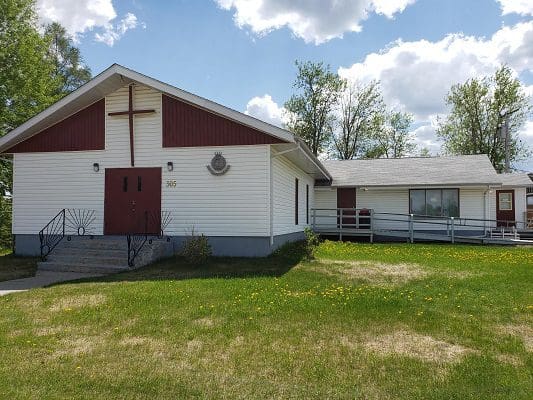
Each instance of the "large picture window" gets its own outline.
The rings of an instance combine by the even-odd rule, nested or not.
[[[459,217],[459,189],[412,189],[410,192],[410,213],[415,215],[426,216],[434,216],[455,217]]]

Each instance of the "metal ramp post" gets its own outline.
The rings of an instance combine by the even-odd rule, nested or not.
[[[455,243],[455,233],[454,229],[455,223],[454,217],[450,217],[451,223],[451,242],[452,244]]]
[[[414,216],[413,214],[409,214],[409,235],[410,243],[414,243],[414,222],[413,220]]]
[[[370,211],[370,243],[373,243],[374,229],[374,211],[372,208]]]
[[[342,240],[342,236],[343,222],[343,210],[344,209],[340,208],[340,212],[339,235],[339,240],[343,241]]]

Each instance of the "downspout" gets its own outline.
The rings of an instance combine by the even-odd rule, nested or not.
[[[491,199],[491,195],[495,189],[495,187],[488,184],[487,188],[488,189],[484,191],[484,224],[484,228],[487,229],[487,221],[491,221],[488,224],[488,228],[492,229],[493,228],[492,223],[493,219],[491,218],[490,213],[492,208]]]
[[[286,150],[272,154],[272,149],[271,145],[269,149],[270,153],[269,155],[270,163],[270,216],[269,214],[270,222],[269,220],[270,226],[270,246],[273,246],[274,242],[274,224],[273,220],[274,204],[274,196],[273,189],[274,191],[273,174],[273,159],[284,154],[295,151],[301,148],[299,142],[296,146]]]

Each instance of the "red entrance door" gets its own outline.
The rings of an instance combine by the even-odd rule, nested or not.
[[[356,227],[355,210],[350,211],[345,209],[356,209],[356,188],[337,188],[337,208],[342,208],[342,216],[342,223],[343,227],[355,229]],[[339,214],[338,220],[340,225],[340,209]]]
[[[515,226],[515,217],[514,190],[496,190],[496,212],[497,226],[502,226],[506,227],[511,226]]]
[[[115,169],[106,169],[105,178],[104,232],[107,235],[119,235],[137,233],[160,234],[161,198],[161,168],[117,168]]]

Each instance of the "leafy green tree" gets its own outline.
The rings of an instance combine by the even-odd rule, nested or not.
[[[57,99],[53,94],[55,90],[55,83],[51,78],[52,64],[46,58],[48,47],[47,42],[39,33],[37,29],[37,22],[33,0],[0,0],[0,60],[0,137],[27,120]],[[0,196],[4,196],[11,191],[12,173],[11,160],[0,157]]]
[[[445,101],[451,108],[451,112],[445,119],[440,121],[437,134],[444,142],[444,150],[450,154],[487,154],[496,170],[500,172],[504,170],[505,162],[505,142],[501,134],[501,128],[508,117],[509,137],[508,141],[510,161],[514,162],[525,158],[530,154],[528,148],[518,137],[518,132],[531,112],[532,107],[521,83],[514,75],[508,66],[503,65],[495,73],[493,77],[473,78],[462,84],[453,85]]]
[[[385,107],[379,86],[379,82],[373,81],[366,85],[358,84],[354,84],[348,85],[339,98],[339,111],[338,120],[333,138],[333,151],[337,158],[346,160],[356,158],[368,153],[372,144],[372,139],[373,133],[382,129],[382,124],[384,119]]]
[[[429,148],[425,147],[421,147],[418,152],[418,156],[421,157],[431,157],[431,154]]]
[[[327,147],[331,138],[334,120],[333,112],[339,97],[346,84],[337,74],[331,72],[330,67],[322,63],[302,62],[297,62],[298,74],[293,87],[300,92],[291,97],[285,104],[285,108],[288,112],[288,120],[286,124],[288,129],[302,138],[312,150],[313,154],[317,155]]]
[[[373,156],[373,158],[397,158],[404,157],[415,150],[415,145],[410,131],[410,127],[413,121],[413,116],[408,113],[397,111],[390,111],[385,116],[385,122],[380,130],[374,131],[372,137],[374,141],[374,146],[371,151],[366,157]]]
[[[41,111],[45,108],[90,79],[90,71],[83,63],[78,49],[73,46],[64,29],[58,23],[46,27],[44,35],[39,32],[34,0],[0,0],[0,136],[4,135]],[[0,245],[5,245],[6,232],[11,232],[11,209],[9,196],[12,191],[12,165],[9,157],[0,155]]]
[[[78,48],[74,46],[71,38],[67,33],[64,27],[57,23],[52,23],[45,28],[44,38],[49,42],[49,56],[53,64],[53,78],[57,85],[58,95],[63,96],[73,91],[91,79],[91,69],[85,64]]]
[[[47,56],[48,50],[48,41],[37,31],[37,22],[33,0],[1,0],[0,23],[0,137],[10,131],[58,99],[59,95],[54,95],[57,87],[55,80],[51,78],[54,66]]]
[[[11,245],[11,198],[2,196],[0,196],[0,248],[9,248]]]

